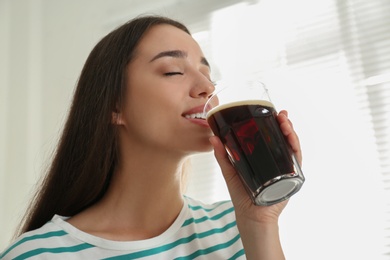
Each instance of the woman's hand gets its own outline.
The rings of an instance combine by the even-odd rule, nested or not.
[[[291,146],[294,153],[299,164],[302,165],[302,153],[300,145],[299,139],[295,131],[294,131],[292,122],[288,119],[288,112],[285,110],[281,110],[277,116],[277,119],[280,125],[280,128],[282,132]]]
[[[214,136],[209,139],[214,148],[214,154],[220,166],[230,194],[233,203],[235,208],[237,223],[244,245],[248,259],[249,254],[262,260],[262,257],[276,256],[271,259],[283,259],[278,233],[278,220],[281,213],[287,204],[287,200],[281,202],[270,206],[255,206],[246,191],[237,173],[233,167],[229,159],[223,144],[218,137]],[[291,121],[289,120],[287,111],[283,110],[276,116],[282,132],[291,146],[300,165],[302,161],[302,154],[298,137],[293,128]],[[259,250],[253,250],[255,246]]]

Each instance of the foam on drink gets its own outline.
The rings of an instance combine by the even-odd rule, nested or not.
[[[206,119],[207,119],[213,114],[221,110],[232,107],[246,105],[257,105],[261,106],[268,107],[275,109],[274,105],[269,101],[265,100],[245,100],[243,101],[238,101],[225,104],[218,106],[213,108],[207,112]]]

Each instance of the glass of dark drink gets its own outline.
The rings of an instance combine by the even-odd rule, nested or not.
[[[294,194],[299,191],[305,180],[304,176],[292,150],[281,131],[276,117],[277,113],[273,104],[270,99],[265,85],[259,81],[242,80],[235,82],[220,82],[216,87],[223,87],[211,97],[206,104],[204,110],[208,122],[214,134],[218,136],[224,144],[230,160],[240,177],[248,193],[254,204],[266,206],[278,203],[289,198]]]

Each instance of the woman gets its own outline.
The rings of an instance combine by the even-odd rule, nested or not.
[[[214,90],[214,86],[210,78],[210,67],[201,50],[184,25],[165,17],[148,16],[137,18],[125,24],[104,37],[91,52],[81,74],[64,131],[51,167],[25,217],[18,240],[1,254],[2,259],[22,259],[30,257],[40,259],[122,259],[171,259],[182,258],[191,259],[197,257],[212,259],[284,259],[278,231],[278,219],[287,201],[268,207],[254,206],[250,200],[229,161],[220,140],[212,134],[204,119],[191,118],[187,116],[202,111],[203,106]],[[184,164],[191,154],[209,151],[212,147],[224,175],[232,200],[208,205],[184,196],[182,192],[182,173]],[[301,162],[300,142],[284,110],[277,115],[281,127]]]

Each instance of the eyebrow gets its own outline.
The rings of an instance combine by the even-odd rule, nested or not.
[[[150,60],[150,62],[154,62],[153,61],[163,57],[183,58],[189,57],[187,56],[189,55],[185,52],[180,50],[172,50],[170,51],[164,51],[159,53]],[[205,57],[201,57],[201,61],[200,59],[201,64],[202,64],[210,68],[210,64],[209,63]]]

